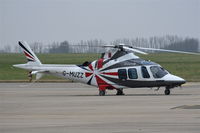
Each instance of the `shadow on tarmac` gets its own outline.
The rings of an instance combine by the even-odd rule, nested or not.
[[[127,94],[123,95],[119,96],[121,95],[110,94],[103,96],[99,96],[98,94],[94,95],[93,94],[89,95],[91,94],[86,95],[82,94],[84,95],[75,95],[71,94],[73,95],[69,95],[65,94],[67,95],[61,94],[63,95],[57,94],[59,95],[54,94],[56,95],[34,95],[37,97],[95,97],[93,96],[103,97],[114,96],[119,97],[134,96],[167,96],[163,94]],[[192,94],[170,94],[172,95],[167,95],[170,96],[187,96]]]

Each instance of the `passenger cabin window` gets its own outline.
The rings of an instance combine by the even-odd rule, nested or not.
[[[150,76],[148,72],[146,67],[144,66],[142,66],[141,69],[143,78],[150,78]]]
[[[119,69],[118,72],[119,79],[126,80],[127,78],[127,73],[126,69]]]
[[[130,79],[137,79],[138,78],[137,71],[135,68],[132,68],[128,69],[128,75]]]
[[[154,66],[150,67],[150,69],[152,73],[154,78],[161,78],[168,74],[168,72],[164,69],[158,66]]]

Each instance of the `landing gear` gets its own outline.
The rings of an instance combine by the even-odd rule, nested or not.
[[[105,96],[105,90],[99,90],[99,96]]]
[[[29,82],[32,82],[32,76],[31,72],[32,74],[31,70],[28,74]]]
[[[117,89],[117,91],[116,95],[124,95],[123,90],[124,89]]]
[[[164,92],[166,96],[167,95],[170,95],[170,87],[167,86]]]

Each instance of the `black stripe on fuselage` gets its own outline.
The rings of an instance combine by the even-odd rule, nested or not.
[[[116,60],[116,59],[125,55],[129,53],[128,51],[117,51],[111,58],[103,62],[103,66],[104,65],[110,61],[112,60]]]
[[[31,55],[34,57],[28,49],[27,50],[25,46],[24,48],[24,46],[19,40],[19,45],[26,51]]]
[[[104,65],[108,63],[108,62],[112,60],[108,59],[104,61],[103,64]]]
[[[162,80],[148,81],[131,80],[127,80],[123,81],[124,80],[109,77],[101,75],[103,76],[101,77],[103,77],[108,80],[115,83],[115,84],[128,87],[132,88],[147,87],[154,87],[169,86],[173,86],[171,87],[179,86],[185,83],[185,81],[166,81]]]
[[[91,85],[91,82],[93,77],[93,75],[87,83],[89,85]]]
[[[139,66],[146,65],[158,65],[156,63],[149,61],[147,61],[139,58],[137,59],[132,59],[123,61],[110,66],[101,70],[101,71],[105,71],[106,70],[118,68],[123,67]]]
[[[113,60],[123,56],[131,52],[125,51],[118,51],[109,59],[112,60]]]
[[[85,66],[80,65],[76,65],[76,66],[88,71],[91,71],[86,68],[85,67]]]
[[[123,67],[136,66],[137,66],[141,65],[135,62],[131,59],[132,60],[128,60],[117,63],[108,67],[101,70],[101,71],[105,71],[106,70],[118,68]]]

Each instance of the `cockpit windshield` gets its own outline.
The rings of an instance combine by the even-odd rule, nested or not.
[[[168,72],[163,68],[159,66],[151,66],[150,69],[152,73],[154,78],[161,78],[168,74]]]

